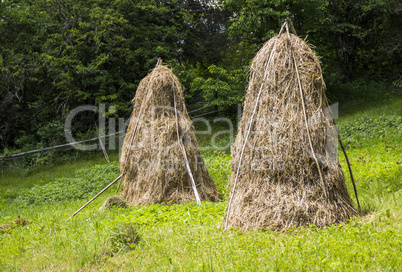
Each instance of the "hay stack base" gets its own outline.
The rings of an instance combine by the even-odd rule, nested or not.
[[[159,65],[141,81],[133,101],[134,107],[126,134],[121,156],[121,173],[124,173],[122,187],[122,196],[130,203],[137,205],[142,205],[160,203],[176,204],[196,200],[190,177],[186,167],[186,157],[194,179],[197,191],[201,200],[217,201],[219,197],[216,187],[210,176],[202,158],[195,135],[195,130],[186,110],[181,84],[169,68]],[[124,164],[127,157],[127,165]],[[183,147],[186,155],[184,157]]]
[[[280,34],[269,40],[260,50],[251,64],[251,78],[245,101],[243,114],[232,150],[232,174],[231,179],[232,193],[235,181],[237,182],[230,207],[225,219],[228,227],[236,226],[244,230],[256,228],[266,228],[280,230],[313,224],[319,227],[342,222],[358,214],[354,207],[346,187],[344,175],[337,158],[337,133],[325,94],[325,84],[323,79],[319,61],[310,48],[303,40],[288,32]]]

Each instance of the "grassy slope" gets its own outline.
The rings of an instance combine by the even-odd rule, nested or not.
[[[235,229],[223,233],[221,225],[226,203],[203,203],[202,207],[191,203],[171,206],[153,205],[128,209],[113,209],[106,212],[97,211],[108,195],[102,196],[75,218],[68,220],[72,213],[87,200],[61,201],[31,206],[18,205],[6,200],[35,183],[51,183],[55,177],[71,176],[80,169],[86,169],[92,164],[100,162],[79,162],[33,173],[23,174],[5,172],[0,181],[0,224],[15,220],[19,214],[33,223],[0,234],[0,270],[12,271],[105,270],[198,271],[223,270],[228,271],[261,270],[347,270],[398,271],[401,267],[402,232],[401,147],[402,137],[401,126],[385,128],[378,124],[373,128],[370,123],[394,121],[401,117],[402,98],[361,107],[345,105],[340,112],[348,113],[338,121],[352,163],[365,216],[361,219],[356,219],[349,224],[318,229],[311,227],[280,233],[269,231],[254,231],[243,233]],[[142,238],[137,248],[131,251],[125,251],[109,256],[108,238],[115,236],[114,227],[123,223],[132,223],[136,225]],[[223,153],[205,152],[211,174],[221,192],[226,191],[226,185],[230,172],[227,168],[231,158]],[[346,170],[345,162],[340,155],[342,167]],[[109,192],[109,196],[115,190],[115,186]],[[351,193],[350,181],[348,185]]]

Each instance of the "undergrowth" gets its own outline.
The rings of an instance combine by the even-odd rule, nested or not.
[[[96,165],[87,170],[82,169],[76,173],[75,177],[69,178],[59,178],[52,182],[39,186],[35,186],[29,189],[22,190],[19,196],[13,201],[18,205],[31,205],[45,203],[50,203],[63,200],[74,200],[88,198],[100,191],[102,189],[119,175],[119,167],[117,162],[112,162],[114,163],[102,165]]]

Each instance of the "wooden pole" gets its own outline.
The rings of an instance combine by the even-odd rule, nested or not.
[[[342,150],[344,154],[348,167],[348,168],[353,186],[355,195],[359,210],[361,211],[361,208],[358,197],[357,190],[353,175],[351,167],[346,151],[342,142],[338,128],[336,124],[335,120],[333,120],[334,122],[335,128],[336,126],[338,140],[340,144]]]
[[[191,119],[193,119],[203,116],[215,113],[226,111],[226,109],[220,109],[222,110],[213,111],[205,113],[200,114],[195,116],[192,116]]]
[[[317,168],[318,169],[321,182],[321,184],[325,197],[328,197],[328,192],[327,185],[323,177],[320,165],[316,156],[313,148],[312,141],[308,125],[308,122],[306,110],[304,97],[298,68],[298,64],[293,52],[293,46],[289,32],[288,25],[286,25],[286,28],[290,44],[291,54],[294,62],[298,83],[302,105],[305,124],[307,134],[309,143],[311,149],[312,155],[315,161]],[[289,19],[285,23],[289,24]]]
[[[185,161],[186,166],[192,185],[193,190],[195,195],[196,201],[198,205],[201,205],[201,201],[197,190],[193,175],[192,174],[190,166],[188,160],[187,156],[186,151],[181,141],[179,132],[178,121],[178,116],[177,112],[176,99],[174,89],[174,80],[173,78],[172,87],[172,91],[173,95],[174,103],[175,116],[177,137],[178,143],[182,150]]]
[[[14,154],[6,156],[0,157],[0,159],[11,159],[16,157],[20,157],[26,155],[31,154],[48,151],[49,150],[57,149],[63,147],[70,146],[74,146],[74,145],[92,141],[97,140],[100,138],[106,138],[107,137],[123,133],[126,131],[120,131],[115,133],[114,133],[102,136],[102,137],[101,136],[94,138],[81,141],[54,146],[36,150],[33,150],[25,152]],[[71,149],[67,149],[65,150],[69,150]]]
[[[86,207],[88,205],[92,202],[104,192],[115,183],[122,178],[123,174],[122,174],[114,180],[108,185],[103,189],[95,196],[89,201],[74,213],[72,216],[73,217]]]
[[[287,22],[291,29],[293,33],[293,34],[297,36],[297,34],[292,22],[291,21],[288,17],[287,19]]]
[[[99,142],[105,157],[106,160],[109,164],[110,162],[106,149],[105,148],[105,147],[102,142],[101,138],[99,136]]]

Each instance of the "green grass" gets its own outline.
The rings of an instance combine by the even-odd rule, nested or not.
[[[9,167],[2,166],[0,170],[0,201],[5,199],[14,198],[20,194],[20,190],[30,188],[34,186],[43,185],[53,181],[58,178],[69,178],[75,176],[78,171],[82,170],[84,171],[90,167],[97,164],[105,164],[107,163],[102,152],[98,152],[97,154],[93,154],[84,158],[79,158],[71,162],[67,162],[62,160],[58,160],[47,166],[21,167],[16,167],[13,165]],[[118,161],[118,155],[116,152],[109,154],[111,160]]]
[[[179,205],[151,205],[127,209],[115,208],[102,212],[98,210],[108,195],[114,194],[117,184],[74,218],[70,216],[118,171],[117,156],[113,157],[114,163],[107,166],[101,156],[85,161],[74,161],[67,164],[24,170],[4,170],[0,183],[0,224],[15,221],[19,215],[32,223],[0,232],[0,271],[254,271],[309,271],[313,270],[352,271],[400,271],[402,260],[402,146],[402,127],[402,98],[390,100],[380,101],[355,110],[349,108],[351,102],[341,106],[340,112],[348,112],[337,121],[351,161],[364,214],[363,218],[356,218],[345,224],[318,229],[313,226],[290,230],[283,233],[266,230],[257,230],[244,233],[236,229],[223,232],[222,223],[227,199],[230,157],[226,152],[210,150],[203,151],[210,173],[222,195],[226,196],[221,203],[204,202],[201,206],[190,203]],[[135,229],[141,239],[130,247],[125,247],[125,239],[115,240],[127,228]],[[343,155],[339,152],[340,161],[345,173],[350,194],[354,198],[352,188]],[[201,137],[200,142],[204,145],[208,144],[208,139]],[[47,194],[60,196],[58,198],[44,198]],[[83,186],[99,182],[97,186]]]

